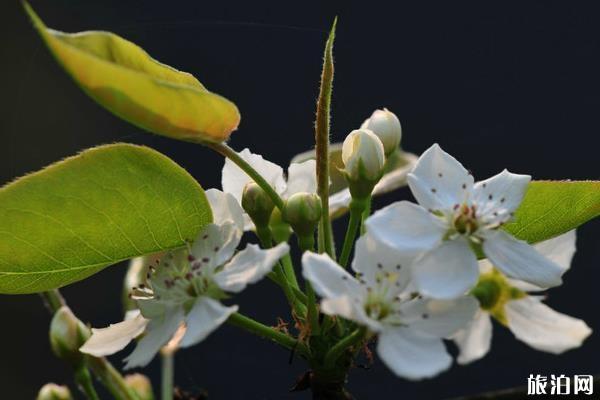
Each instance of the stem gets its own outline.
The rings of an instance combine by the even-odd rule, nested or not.
[[[362,219],[363,213],[367,205],[367,201],[355,199],[353,198],[350,204],[350,217],[345,238],[344,241],[340,258],[339,263],[342,267],[346,267],[353,247],[357,231]]]
[[[104,358],[90,357],[86,357],[86,365],[91,369],[94,374],[103,384],[116,400],[138,400],[137,395],[128,387],[120,373]]]
[[[361,216],[361,230],[360,228],[361,235],[364,235],[366,232],[365,220],[370,216],[371,212],[372,200],[372,196],[368,196],[370,197],[367,199],[365,208]]]
[[[83,392],[87,399],[92,400],[99,400],[98,394],[97,394],[93,385],[92,378],[88,369],[84,366],[86,365],[82,365],[76,369],[75,374],[75,379],[81,390]]]
[[[247,162],[234,150],[222,141],[221,143],[203,143],[208,147],[216,151],[232,161],[260,186],[269,196],[278,209],[283,210],[284,204],[283,200],[265,179]]]
[[[45,292],[39,294],[44,301],[45,305],[52,314],[59,310],[62,306],[66,305],[66,303],[60,292],[56,289]]]
[[[174,351],[162,351],[161,354],[161,386],[162,400],[173,400],[174,386],[173,382],[174,380]]]
[[[317,109],[315,126],[316,159],[317,193],[320,197],[323,211],[319,227],[319,253],[326,252],[335,260],[335,255],[333,249],[333,238],[331,222],[329,216],[329,145],[330,123],[330,110],[333,78],[334,74],[334,66],[332,52],[335,35],[337,17],[334,22],[325,47],[320,89],[317,105]]]
[[[310,282],[306,281],[305,285],[305,289],[307,296],[307,306],[308,320],[310,324],[311,330],[311,336],[316,336],[320,334],[319,318],[316,303],[316,298],[314,290]]]
[[[239,313],[234,313],[229,317],[228,322],[238,327],[263,338],[269,339],[286,348],[291,349],[295,349],[304,355],[307,353],[305,346],[293,338],[286,334],[252,319]]]
[[[299,289],[299,286],[295,272],[290,254],[288,252],[281,260],[282,265],[283,269],[292,289]]]
[[[357,329],[349,335],[344,338],[334,345],[327,353],[324,360],[325,367],[333,367],[338,358],[350,347],[361,341],[365,335],[366,329],[361,327]]]

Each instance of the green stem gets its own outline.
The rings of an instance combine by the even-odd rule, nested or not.
[[[362,328],[357,329],[349,335],[344,338],[334,345],[327,353],[324,360],[325,367],[333,367],[338,358],[349,348],[353,346],[359,342],[365,337],[366,329],[361,327]]]
[[[343,245],[339,263],[342,267],[346,267],[351,253],[358,228],[361,222],[363,213],[367,205],[367,201],[355,199],[353,198],[350,204],[350,216],[346,234]]]
[[[319,318],[318,314],[318,310],[316,304],[316,298],[314,290],[310,282],[306,280],[305,289],[307,296],[307,306],[308,320],[310,324],[311,330],[311,336],[316,336],[320,334]]]
[[[305,346],[293,338],[286,334],[252,319],[239,313],[234,313],[229,317],[228,322],[238,327],[263,338],[269,339],[286,348],[290,349],[294,349],[303,355],[307,354]]]
[[[319,249],[319,253],[325,252],[335,259],[332,229],[331,222],[329,216],[329,146],[330,124],[330,110],[333,78],[334,74],[334,66],[332,53],[335,36],[336,19],[334,22],[325,47],[320,89],[317,105],[315,128],[316,158],[317,193],[320,197],[323,210],[318,232],[319,236],[318,245]]]
[[[103,384],[116,400],[138,400],[138,396],[128,387],[120,373],[105,358],[87,357],[86,360],[86,365],[91,369],[94,374]]]
[[[82,365],[75,370],[75,379],[81,390],[88,400],[100,400],[93,385],[92,378],[88,370],[85,365]]]
[[[278,209],[283,210],[284,204],[283,200],[265,179],[247,162],[234,150],[225,143],[205,143],[206,146],[216,151],[232,161],[260,186],[269,196]]]
[[[174,351],[162,351],[161,354],[161,386],[162,400],[172,400],[174,392]]]
[[[372,197],[371,196],[367,199],[365,208],[361,216],[361,230],[360,228],[361,235],[364,235],[366,232],[365,220],[370,216],[371,212],[372,201]]]
[[[44,301],[44,303],[50,312],[53,314],[57,311],[63,306],[67,304],[65,301],[58,289],[54,289],[46,292],[40,293],[40,295]]]
[[[281,260],[282,265],[283,269],[292,289],[299,289],[299,286],[295,272],[290,254],[288,252]]]

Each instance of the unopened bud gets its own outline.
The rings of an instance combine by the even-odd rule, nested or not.
[[[284,220],[288,222],[299,236],[304,236],[313,234],[318,224],[322,214],[322,207],[320,197],[313,193],[300,192],[292,195],[286,201],[283,214]]]
[[[371,131],[367,129],[359,129],[351,132],[344,141],[342,148],[342,160],[345,166],[344,173],[349,185],[350,192],[354,198],[365,198],[369,196],[374,186],[379,180],[383,174],[385,162],[384,148],[380,139]]]
[[[250,182],[244,187],[242,198],[242,207],[250,217],[256,226],[262,228],[268,226],[269,220],[274,207],[274,203],[269,196],[259,185],[254,182]]]
[[[149,379],[145,375],[137,373],[126,375],[124,378],[126,385],[135,392],[139,400],[154,400],[154,396],[151,383]]]
[[[63,386],[52,383],[46,383],[39,391],[36,400],[74,400],[69,389],[67,386]]]
[[[360,129],[368,129],[375,133],[382,142],[386,156],[388,156],[398,149],[402,135],[402,130],[400,122],[396,115],[385,108],[382,110],[375,110],[371,116],[371,117],[364,121]]]
[[[50,325],[50,339],[51,347],[56,356],[75,365],[79,364],[83,358],[83,354],[79,352],[79,348],[85,343],[90,336],[90,331],[72,312],[68,306],[62,306],[54,315]]]

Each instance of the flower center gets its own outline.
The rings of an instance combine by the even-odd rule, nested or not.
[[[489,313],[502,324],[507,325],[507,321],[504,308],[507,302],[525,297],[526,293],[512,286],[501,273],[494,269],[490,272],[481,275],[478,284],[471,290],[471,294],[479,301],[481,308]]]
[[[470,235],[477,231],[479,225],[476,214],[477,210],[475,205],[470,206],[464,203],[462,205],[456,204],[454,207],[454,213],[452,216],[452,224],[455,231],[462,235]]]

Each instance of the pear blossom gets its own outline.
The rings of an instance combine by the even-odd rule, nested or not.
[[[478,307],[476,300],[468,296],[452,300],[425,299],[410,292],[411,271],[408,266],[411,261],[409,257],[390,248],[367,234],[357,241],[355,257],[352,264],[356,277],[352,275],[326,255],[305,252],[302,259],[304,276],[322,298],[321,309],[325,314],[343,317],[367,328],[369,332],[378,336],[377,354],[396,375],[410,379],[420,379],[434,376],[451,366],[452,359],[447,352],[442,339],[451,336],[472,319]]]
[[[132,297],[140,309],[129,311],[124,321],[101,329],[92,329],[92,336],[79,350],[85,353],[100,356],[111,354],[122,349],[135,337],[144,334],[134,351],[126,358],[126,368],[144,366],[149,363],[157,352],[172,339],[177,337],[178,347],[185,348],[201,342],[238,310],[238,305],[226,306],[219,301],[228,297],[228,293],[238,293],[248,285],[257,282],[267,274],[281,257],[288,253],[289,247],[285,242],[265,251],[252,243],[235,255],[243,230],[242,210],[233,196],[211,189],[207,195],[213,209],[214,222],[203,228],[198,237],[188,248],[167,253],[149,270],[147,283],[140,285],[132,291]]]
[[[471,293],[479,299],[480,309],[466,328],[457,332],[453,338],[461,351],[456,361],[461,364],[466,364],[481,358],[490,350],[492,336],[492,318],[512,331],[515,337],[537,350],[558,354],[580,346],[592,331],[584,321],[557,312],[542,303],[542,297],[528,294],[543,289],[522,281],[504,278],[487,259],[478,262],[482,273],[478,284]],[[564,273],[569,269],[571,260],[575,251],[575,230],[538,244],[534,246],[539,252],[559,265]]]
[[[388,156],[397,150],[400,144],[402,134],[402,130],[400,122],[397,116],[386,108],[379,110],[375,110],[369,118],[365,120],[361,126],[361,129],[368,129],[374,132],[380,139],[384,147],[386,156]]]
[[[518,240],[500,228],[513,218],[514,212],[520,204],[530,181],[530,176],[510,173],[506,170],[486,180],[475,183],[472,175],[454,158],[435,144],[420,157],[414,169],[408,176],[409,185],[420,206],[406,201],[397,202],[377,212],[366,221],[367,230],[381,241],[398,250],[418,257],[413,265],[414,281],[419,292],[431,297],[446,299],[462,295],[477,283],[479,272],[476,250],[480,250],[493,264],[507,276],[545,288],[560,285],[562,270],[555,262],[546,258],[524,241]]]
[[[360,129],[351,131],[342,144],[342,158],[344,165],[346,174],[350,180],[355,181],[363,180],[374,181],[378,181],[382,175],[386,159],[383,144],[377,135],[368,129]]]

